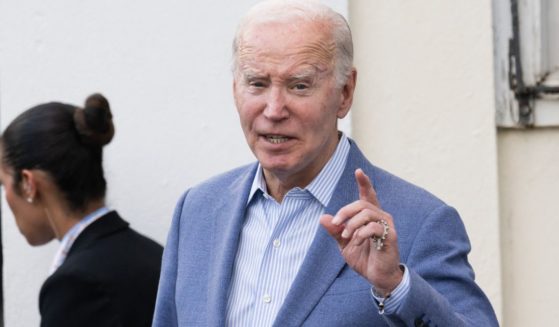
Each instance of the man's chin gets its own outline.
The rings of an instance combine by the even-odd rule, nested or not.
[[[289,165],[285,164],[264,164],[260,162],[261,165],[264,170],[264,171],[277,175],[282,175],[287,174],[292,170]]]
[[[272,174],[278,176],[283,176],[288,175],[293,172],[293,165],[288,162],[276,160],[259,160],[260,164],[265,172],[269,174]]]

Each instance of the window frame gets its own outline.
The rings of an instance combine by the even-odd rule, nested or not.
[[[559,73],[554,73],[546,79],[544,76],[548,70],[548,45],[551,40],[548,31],[549,23],[547,13],[549,2],[555,0],[493,0],[495,56],[496,123],[498,127],[513,128],[540,127],[548,127],[559,126],[559,94],[529,94],[528,106],[519,105],[519,93],[515,93],[511,84],[510,80],[515,78],[522,77],[522,83],[529,89],[538,85],[547,89],[559,87]],[[509,41],[514,38],[513,17],[513,6],[515,2],[518,9],[518,17],[519,61],[521,73],[516,76],[514,68],[514,55],[511,59],[511,47]],[[521,110],[529,110],[527,119],[522,119]]]

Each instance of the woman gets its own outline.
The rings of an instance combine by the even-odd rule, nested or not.
[[[110,142],[115,133],[108,101],[101,94],[95,94],[87,98],[84,109],[61,103],[47,103],[32,108],[19,115],[6,129],[0,139],[0,153],[1,159],[0,178],[4,186],[7,201],[14,214],[19,229],[31,245],[42,245],[56,237],[61,243],[54,260],[50,275],[41,288],[39,300],[42,326],[151,326],[161,262],[162,246],[132,230],[118,214],[105,206],[106,182],[104,178],[102,163],[102,147]]]

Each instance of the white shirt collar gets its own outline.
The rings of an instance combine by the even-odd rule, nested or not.
[[[83,218],[77,223],[66,233],[61,241],[60,246],[55,256],[52,264],[50,270],[51,275],[58,267],[60,267],[65,260],[67,255],[75,241],[84,229],[97,220],[102,217],[110,211],[107,207],[101,207]]]

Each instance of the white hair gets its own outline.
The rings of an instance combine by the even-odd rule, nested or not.
[[[338,86],[343,86],[351,74],[353,66],[353,45],[351,33],[348,23],[342,15],[336,12],[329,7],[316,1],[302,0],[268,0],[259,3],[250,9],[247,13],[241,20],[238,26],[233,43],[233,71],[236,72],[238,67],[238,51],[244,34],[249,27],[255,24],[261,23],[278,22],[289,22],[295,20],[325,22],[331,28],[332,38],[335,45],[335,50],[333,55],[334,61],[334,76]]]

